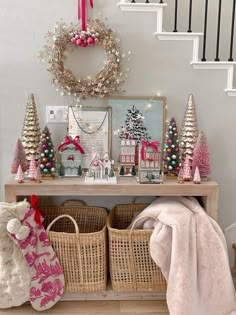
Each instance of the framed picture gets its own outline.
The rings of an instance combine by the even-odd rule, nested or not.
[[[68,114],[68,134],[74,138],[78,135],[80,138],[80,144],[86,153],[81,156],[81,165],[83,169],[87,169],[91,161],[92,157],[92,153],[97,152],[102,159],[106,153],[111,157],[111,108],[105,107],[91,107],[87,106],[79,107],[74,107],[70,106]]]
[[[119,165],[121,141],[123,139],[137,139],[136,144],[139,144],[141,138],[149,142],[153,141],[157,141],[160,143],[158,148],[161,153],[164,141],[166,113],[166,97],[132,97],[126,96],[124,97],[107,98],[107,104],[111,109],[112,113],[111,126],[111,137],[112,149],[111,156],[115,163],[115,166]]]

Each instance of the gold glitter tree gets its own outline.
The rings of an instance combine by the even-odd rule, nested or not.
[[[180,141],[181,157],[184,161],[187,155],[192,161],[194,148],[197,140],[198,134],[198,128],[196,112],[196,108],[194,102],[194,98],[192,94],[190,94],[188,100],[180,133]]]
[[[31,159],[32,154],[33,155],[37,158],[38,154],[38,147],[39,149],[41,130],[40,132],[39,122],[35,100],[33,94],[30,94],[28,98],[24,120],[21,138],[22,139],[22,143],[24,147],[26,155],[26,158],[28,162],[29,163]]]

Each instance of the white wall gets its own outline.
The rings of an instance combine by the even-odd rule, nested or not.
[[[109,24],[118,33],[123,51],[132,51],[133,58],[130,63],[130,75],[125,84],[126,95],[154,95],[158,92],[167,97],[168,105],[168,116],[174,115],[179,125],[181,124],[187,100],[189,93],[193,93],[197,108],[199,127],[205,131],[209,144],[213,171],[212,176],[220,185],[219,222],[223,228],[236,221],[235,165],[236,157],[235,134],[236,98],[227,97],[224,91],[226,83],[226,71],[201,71],[193,70],[189,63],[192,55],[192,44],[188,42],[161,42],[153,37],[156,21],[154,13],[145,14],[141,13],[122,13],[116,6],[116,0],[95,0],[95,7],[89,16],[96,15],[99,11],[103,16],[107,16]],[[38,1],[26,0],[0,0],[0,137],[0,199],[4,199],[4,184],[10,177],[10,168],[14,147],[17,139],[21,133],[28,93],[35,93],[41,127],[45,125],[45,105],[68,105],[69,100],[59,95],[50,83],[49,75],[37,57],[44,44],[44,36],[48,30],[52,30],[55,22],[62,18],[67,22],[76,21],[77,0],[42,0]],[[169,0],[164,19],[164,26],[166,30],[173,30],[173,1]],[[194,31],[202,31],[202,11],[199,5],[193,18]],[[179,20],[180,30],[185,30],[187,6],[182,6]],[[214,41],[210,40],[208,44],[210,57],[214,58]],[[228,40],[225,35],[221,41],[226,41],[226,48],[222,55],[228,57]],[[224,15],[225,28],[229,23],[229,15]],[[57,130],[57,139],[62,130]],[[204,1],[202,0],[197,3],[203,5]],[[214,22],[209,28],[214,29]],[[211,10],[216,11],[210,4]]]

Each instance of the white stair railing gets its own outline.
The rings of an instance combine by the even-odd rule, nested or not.
[[[225,91],[228,96],[236,96],[236,90],[233,86],[234,64],[235,66],[236,62],[232,61],[221,61],[199,61],[199,42],[203,35],[203,33],[183,32],[167,32],[163,31],[163,21],[164,9],[168,5],[165,3],[131,3],[125,0],[120,0],[117,5],[122,11],[137,12],[156,12],[156,17],[157,21],[156,28],[154,35],[160,40],[189,41],[193,41],[193,51],[191,63],[194,69],[201,70],[227,70],[227,79]]]

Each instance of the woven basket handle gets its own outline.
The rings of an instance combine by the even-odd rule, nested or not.
[[[130,229],[129,238],[130,254],[131,252],[130,258],[132,266],[133,271],[134,269],[134,274],[133,274],[135,282],[136,289],[137,291],[137,278],[135,262],[134,254],[133,249],[134,251],[132,244],[132,233],[134,229],[136,223],[142,219],[147,218],[151,218],[155,220],[155,221],[159,221],[157,220],[159,219],[152,215],[146,215],[135,219]]]
[[[135,204],[136,200],[140,197],[137,196],[133,198],[131,202],[133,204]]]
[[[61,215],[55,218],[48,226],[46,230],[47,234],[49,232],[53,224],[59,220],[63,218],[67,218],[71,220],[73,222],[75,229],[76,234],[80,235],[79,234],[79,228],[77,223],[73,217],[67,214],[63,214],[65,215]]]
[[[158,222],[159,220],[157,219],[159,218],[153,215],[144,215],[146,216],[142,216],[140,217],[135,219],[130,229],[130,232],[131,234],[134,228],[136,223],[142,219],[146,219],[149,218],[153,219],[153,220]]]
[[[64,206],[71,204],[74,205],[82,205],[86,206],[88,204],[84,201],[79,199],[69,199],[64,201],[63,201],[61,205]]]

